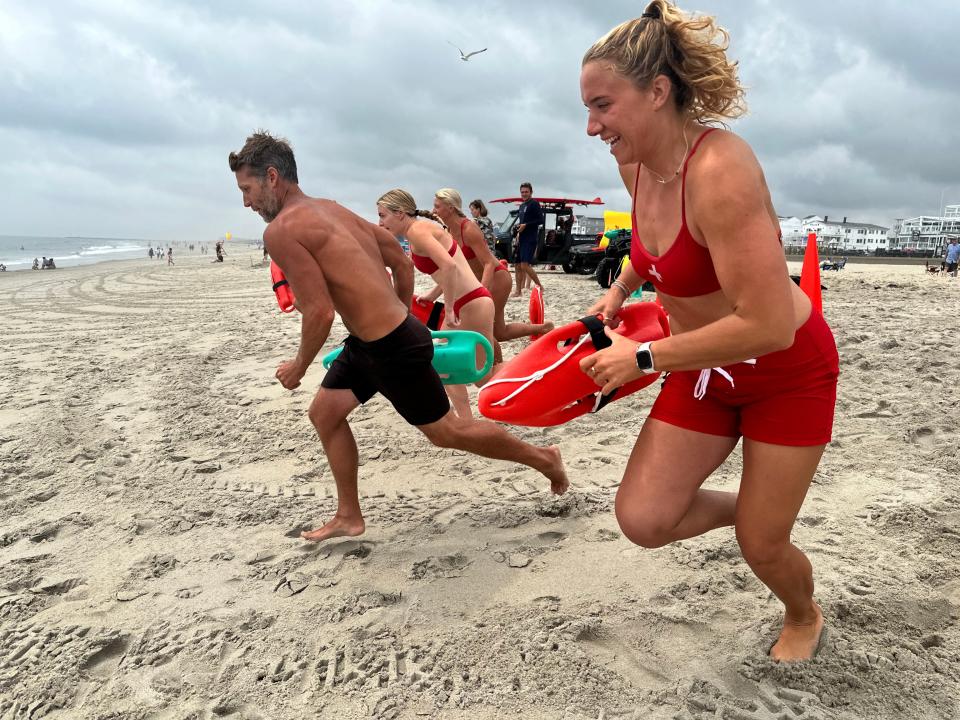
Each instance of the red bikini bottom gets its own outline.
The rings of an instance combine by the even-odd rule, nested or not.
[[[463,295],[454,302],[453,310],[455,319],[459,322],[460,318],[460,309],[465,305],[473,300],[482,297],[487,297],[493,299],[491,294],[484,286],[480,286],[475,289]]]

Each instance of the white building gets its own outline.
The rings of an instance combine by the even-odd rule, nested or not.
[[[784,246],[793,245],[804,245],[806,241],[806,236],[803,231],[803,222],[800,218],[793,216],[778,216],[782,238]]]
[[[846,216],[840,221],[831,221],[828,216],[813,216],[804,217],[802,224],[802,237],[806,238],[810,232],[816,233],[818,248],[832,253],[859,252],[872,255],[876,249],[888,249],[888,228],[873,224],[848,222]]]
[[[952,238],[960,239],[960,205],[947,205],[943,217],[929,216],[922,216],[906,219],[897,219],[890,233],[890,249],[929,254],[935,258],[944,254],[946,246]]]
[[[573,236],[594,236],[604,231],[604,217],[589,217],[576,215],[571,230]]]

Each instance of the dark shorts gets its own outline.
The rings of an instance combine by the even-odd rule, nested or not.
[[[537,242],[535,238],[530,240],[521,240],[519,244],[519,262],[523,263],[532,264],[534,260],[535,253],[537,246]]]
[[[953,273],[957,271],[958,267],[958,263],[956,262],[950,263],[952,262],[946,262],[946,271],[949,273]]]
[[[430,331],[420,322],[409,315],[402,323],[387,335],[375,341],[365,342],[351,335],[344,343],[344,349],[332,364],[320,385],[326,389],[350,389],[362,405],[378,392],[388,399],[401,416],[412,425],[424,425],[438,421],[449,412],[449,401],[439,376],[432,365],[434,351]]]
[[[814,310],[806,323],[797,330],[794,342],[790,348],[759,357],[755,364],[740,363],[723,368],[733,381],[712,370],[707,377],[702,398],[695,395],[701,371],[682,371],[668,373],[649,417],[683,428],[699,432],[730,437],[743,437],[770,444],[790,446],[814,446],[829,443],[831,438],[839,370],[837,351],[832,333],[821,314]]]

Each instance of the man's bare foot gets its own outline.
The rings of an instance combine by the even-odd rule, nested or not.
[[[560,453],[559,447],[554,445],[542,449],[550,455],[550,464],[542,473],[551,481],[551,492],[558,495],[564,494],[569,489],[569,483]]]
[[[778,641],[774,644],[769,653],[772,660],[779,662],[795,662],[811,659],[817,651],[824,624],[822,612],[817,604],[813,602],[813,615],[808,619],[798,621],[785,617],[784,626]]]
[[[362,517],[355,519],[344,519],[335,515],[333,519],[319,528],[314,530],[301,532],[301,537],[306,540],[312,542],[320,542],[332,538],[338,537],[357,536],[362,534],[365,530],[365,523]]]
[[[522,293],[520,292],[512,292],[509,297],[513,298],[517,298],[522,297]]]

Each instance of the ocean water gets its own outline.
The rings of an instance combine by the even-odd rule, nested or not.
[[[30,269],[34,258],[53,257],[57,267],[64,267],[95,263],[117,259],[146,258],[149,247],[162,247],[166,251],[167,244],[143,239],[70,237],[0,236],[0,264],[6,265],[8,271]]]

